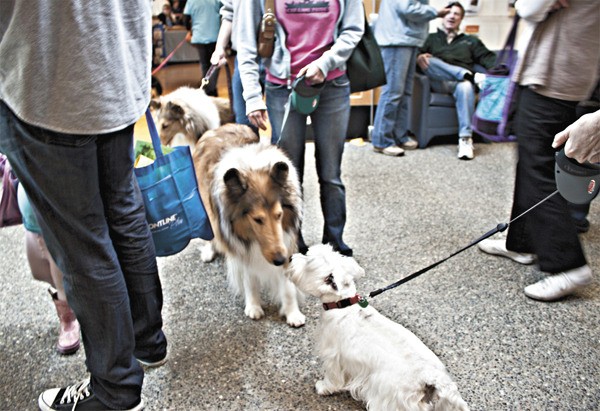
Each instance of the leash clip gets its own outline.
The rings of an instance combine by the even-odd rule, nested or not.
[[[369,304],[369,303],[366,297],[362,296],[361,295],[358,301],[358,305],[363,308],[366,308]]]

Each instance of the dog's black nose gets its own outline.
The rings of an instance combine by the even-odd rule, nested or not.
[[[281,266],[286,262],[286,258],[280,254],[273,259],[273,264],[276,266]]]

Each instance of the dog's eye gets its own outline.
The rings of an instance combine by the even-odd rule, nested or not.
[[[333,289],[337,291],[337,285],[334,280],[333,274],[329,274],[329,276],[325,278],[325,282],[326,284],[331,286]]]
[[[252,219],[259,225],[263,225],[264,224],[264,220],[261,218],[256,217]]]
[[[279,214],[278,212],[275,216],[276,221],[277,220],[281,220],[283,215],[283,214],[281,211]]]

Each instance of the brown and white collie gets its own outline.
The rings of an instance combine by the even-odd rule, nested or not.
[[[207,96],[203,90],[184,86],[177,89],[172,92],[151,101],[150,106],[153,113],[162,145],[171,147],[188,145],[193,152],[196,143],[207,130],[214,129],[233,120],[233,117],[228,99]]]
[[[232,290],[237,294],[243,294],[245,302],[245,314],[252,319],[259,319],[264,316],[261,298],[261,286],[269,290],[280,304],[280,313],[291,327],[299,327],[305,324],[305,316],[300,312],[298,304],[299,294],[293,283],[284,276],[284,270],[296,248],[296,242],[302,216],[302,199],[297,173],[289,158],[277,147],[262,142],[249,127],[236,124],[227,124],[204,134],[196,145],[194,160],[200,190],[215,236],[214,240],[202,250],[202,261],[211,261],[217,252],[225,255],[228,279]]]

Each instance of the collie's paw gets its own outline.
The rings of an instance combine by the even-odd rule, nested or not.
[[[328,381],[324,380],[318,380],[315,385],[316,392],[320,395],[324,396],[329,395],[336,392],[337,390]]]
[[[286,315],[286,321],[289,326],[297,328],[302,326],[305,325],[306,319],[305,315],[303,314],[299,311],[295,311]]]
[[[245,308],[245,315],[252,319],[257,320],[263,317],[264,316],[264,312],[261,306],[257,305],[247,305]]]
[[[216,258],[217,254],[212,244],[212,242],[206,242],[206,243],[201,249],[201,260],[206,263],[212,262],[212,261]]]

